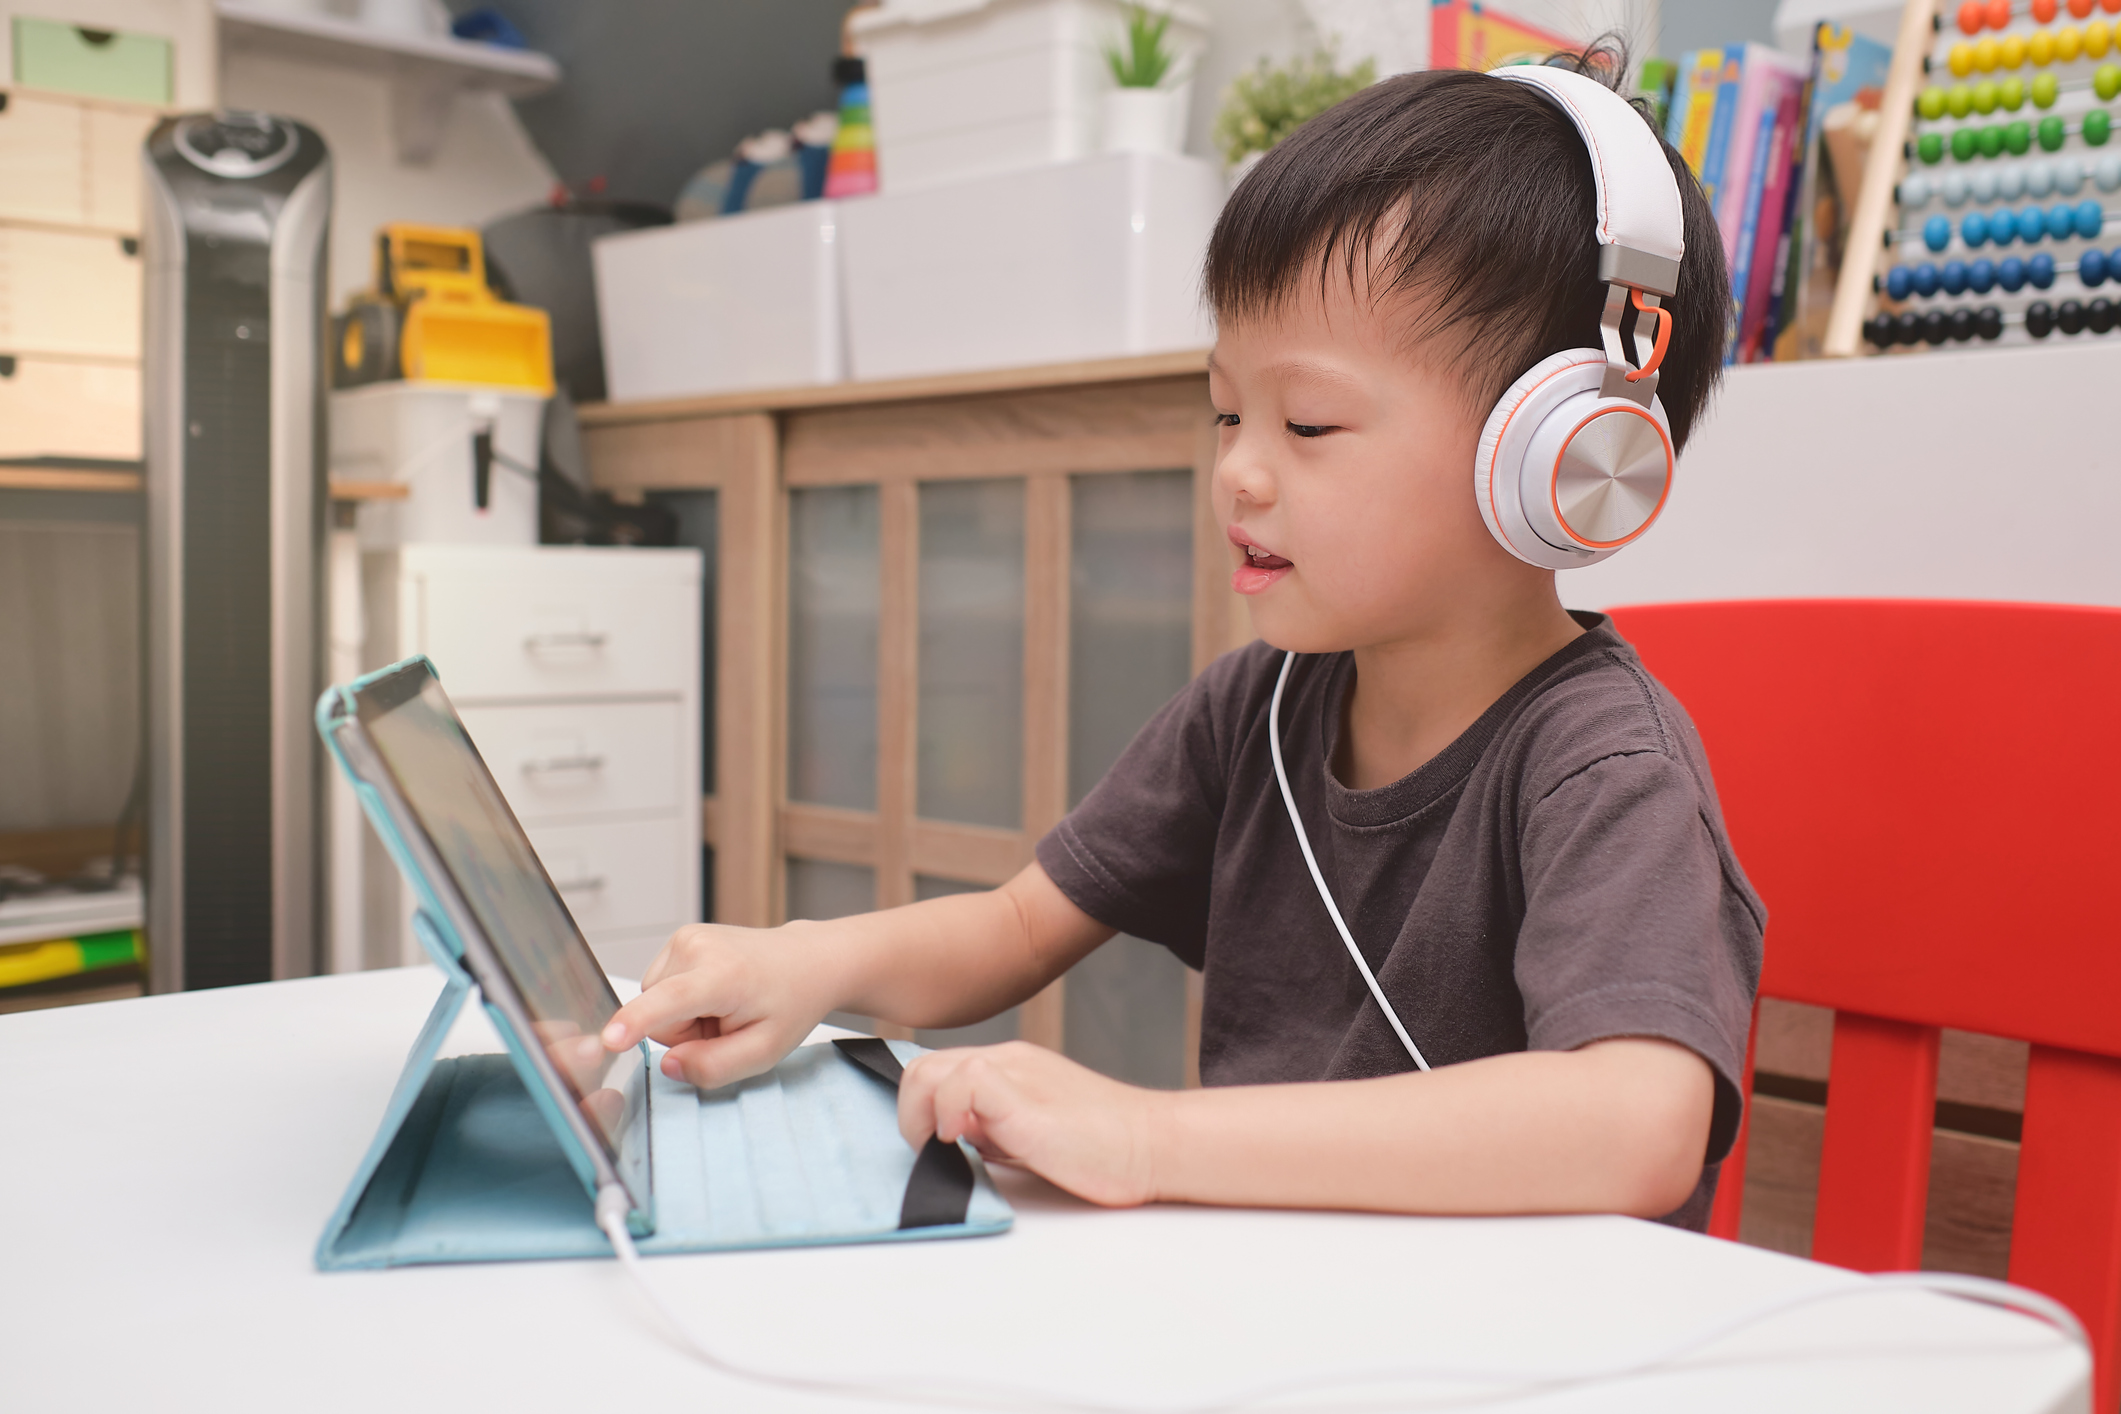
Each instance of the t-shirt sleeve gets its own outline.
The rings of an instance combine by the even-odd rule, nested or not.
[[[1515,974],[1524,1001],[1529,1048],[1566,1051],[1606,1037],[1641,1036],[1670,1040],[1698,1053],[1716,1073],[1716,1095],[1707,1160],[1718,1161],[1731,1149],[1741,1115],[1742,1067],[1758,975],[1763,924],[1744,892],[1726,878],[1718,844],[1703,813],[1700,789],[1687,765],[1657,751],[1608,756],[1569,777],[1529,808],[1520,837],[1526,910],[1516,949]]]
[[[1036,857],[1050,878],[1083,911],[1110,928],[1164,945],[1190,966],[1199,967],[1204,955],[1214,851],[1224,803],[1225,771],[1216,738],[1215,694],[1232,665],[1225,659],[1204,672],[1145,725],[1112,768],[1065,819],[1037,843]]]

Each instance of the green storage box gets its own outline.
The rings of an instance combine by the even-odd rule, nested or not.
[[[14,82],[23,87],[138,103],[168,106],[172,100],[172,44],[167,38],[86,28],[59,21],[18,17],[13,20]]]

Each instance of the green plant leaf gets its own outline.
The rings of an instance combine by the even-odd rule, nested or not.
[[[1127,27],[1124,49],[1106,48],[1105,56],[1117,86],[1124,88],[1156,88],[1171,70],[1176,57],[1164,44],[1171,17],[1167,14],[1153,14],[1143,5],[1131,4],[1126,7]]]

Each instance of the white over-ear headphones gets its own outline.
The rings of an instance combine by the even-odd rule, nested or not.
[[[1658,301],[1673,294],[1684,247],[1680,193],[1657,136],[1626,101],[1597,81],[1569,70],[1512,66],[1493,76],[1531,85],[1570,116],[1589,149],[1596,191],[1601,279],[1608,287],[1601,325],[1604,348],[1566,351],[1542,360],[1510,386],[1487,420],[1476,455],[1475,490],[1486,525],[1502,545],[1522,561],[1549,569],[1575,568],[1606,558],[1646,530],[1663,506],[1675,464],[1669,425],[1654,392],[1670,333],[1670,317]],[[1354,941],[1310,846],[1283,762],[1278,711],[1297,654],[1287,652],[1270,703],[1270,750],[1277,783],[1311,876],[1332,922],[1373,998],[1418,1070],[1430,1068]],[[1631,294],[1638,313],[1635,366],[1624,355],[1620,325]],[[1640,320],[1655,316],[1653,345]]]
[[[1608,285],[1601,323],[1603,349],[1573,349],[1546,358],[1518,378],[1488,416],[1477,450],[1473,485],[1482,517],[1499,543],[1520,560],[1548,569],[1576,568],[1602,560],[1642,534],[1656,518],[1668,493],[1675,461],[1668,420],[1654,393],[1670,333],[1670,315],[1659,302],[1674,293],[1684,246],[1680,192],[1657,135],[1625,99],[1593,78],[1556,67],[1518,66],[1495,71],[1494,78],[1530,85],[1570,117],[1588,149],[1596,191],[1599,279]],[[1620,325],[1630,298],[1638,311],[1633,365],[1624,351]],[[1654,341],[1643,326],[1654,317]]]

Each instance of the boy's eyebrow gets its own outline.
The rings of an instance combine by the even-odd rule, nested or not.
[[[1361,380],[1331,365],[1307,359],[1295,358],[1269,364],[1263,371],[1284,381],[1302,384],[1321,384],[1333,389],[1360,393],[1366,390]],[[1207,360],[1209,373],[1229,376],[1211,351]]]

